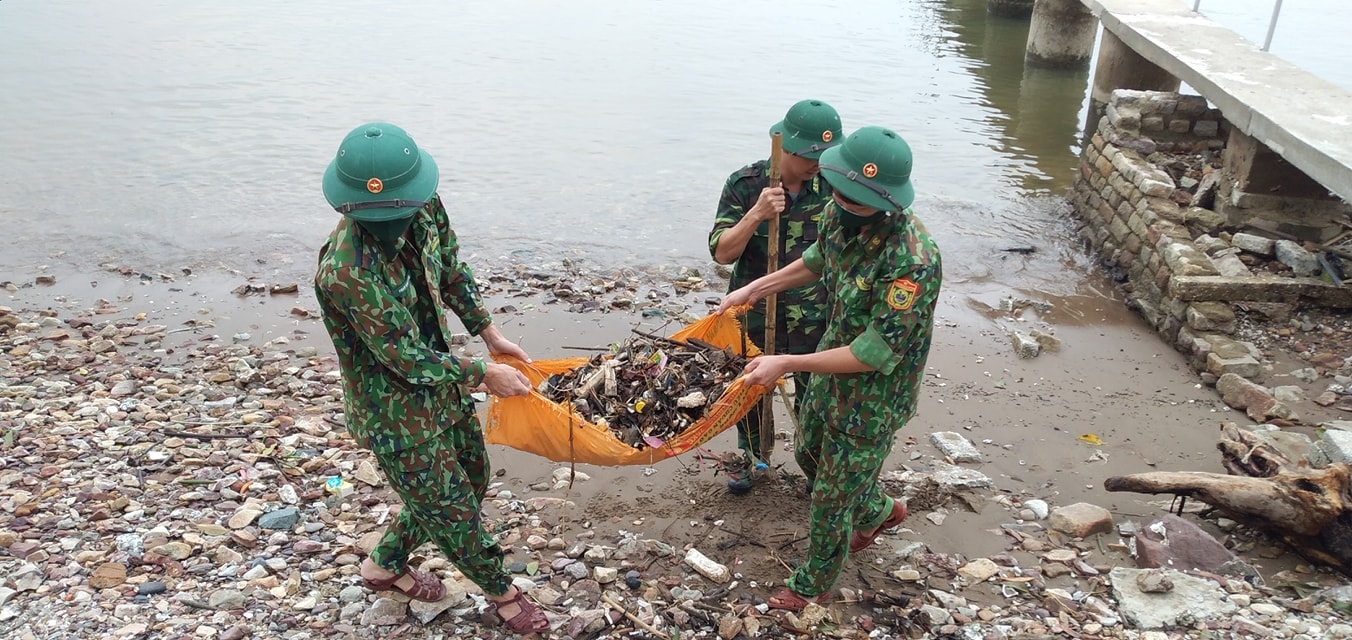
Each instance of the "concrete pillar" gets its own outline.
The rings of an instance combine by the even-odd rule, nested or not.
[[[1135,52],[1111,31],[1104,29],[1091,94],[1093,102],[1100,106],[1105,105],[1114,89],[1126,89],[1177,92],[1181,85],[1180,80]]]
[[[1111,31],[1103,29],[1096,69],[1091,90],[1091,98],[1084,130],[1086,142],[1093,135],[1104,112],[1112,91],[1118,89],[1148,90],[1177,92],[1181,85],[1180,80],[1135,52]]]
[[[1290,198],[1333,200],[1327,188],[1312,179],[1258,140],[1243,133],[1237,128],[1232,128],[1224,152],[1224,163],[1236,180],[1236,187],[1246,192]]]
[[[1033,14],[1034,6],[1034,0],[987,0],[987,10],[990,15],[995,16],[1009,18],[1019,18],[1024,19],[1028,18]]]
[[[1097,30],[1097,20],[1089,9],[1079,0],[1036,0],[1026,47],[1026,62],[1031,65],[1046,68],[1087,68],[1092,51]]]
[[[1343,223],[1352,213],[1352,207],[1258,140],[1243,133],[1237,127],[1231,129],[1223,156],[1225,175],[1213,208],[1235,224],[1251,225],[1280,232],[1297,239],[1321,243],[1330,241],[1345,230]]]

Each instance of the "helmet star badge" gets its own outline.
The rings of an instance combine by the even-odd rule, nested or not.
[[[369,192],[375,194],[383,191],[383,182],[378,178],[373,177],[368,180],[366,184],[366,187]]]
[[[877,175],[878,171],[877,165],[873,163],[866,163],[862,168],[862,174],[867,178],[873,178]]]
[[[821,135],[821,140],[824,142],[830,142],[833,138],[833,132],[830,130],[825,130]]]

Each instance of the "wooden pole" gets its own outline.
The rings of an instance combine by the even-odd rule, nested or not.
[[[760,460],[768,463],[774,447],[773,418],[773,402],[774,396],[773,389],[763,397],[761,408],[760,439]],[[772,293],[766,297],[765,318],[765,338],[763,351],[765,355],[775,355],[777,325],[777,294]],[[779,269],[780,253],[780,220],[778,214],[769,222],[767,274],[773,273]],[[782,153],[782,134],[776,131],[772,136],[771,151],[769,161],[769,188],[781,187],[780,160]]]

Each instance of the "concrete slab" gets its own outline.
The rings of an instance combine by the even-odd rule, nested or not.
[[[1220,25],[1191,10],[1191,4],[1180,0],[1081,0],[1108,29],[1140,55],[1191,86],[1219,108],[1227,120],[1244,133],[1259,140],[1316,181],[1345,200],[1352,201],[1352,94],[1270,53]]]

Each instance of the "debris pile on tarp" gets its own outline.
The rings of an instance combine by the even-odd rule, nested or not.
[[[635,336],[621,344],[612,345],[609,352],[596,355],[584,366],[546,378],[540,392],[555,403],[569,404],[587,421],[610,429],[618,440],[637,449],[654,446],[680,433],[700,419],[744,369],[746,358],[696,339],[683,342],[635,331]]]

